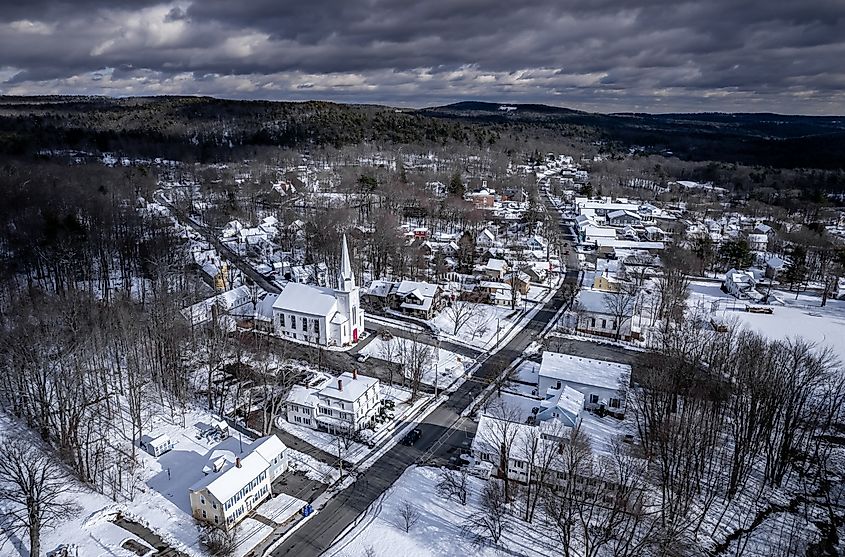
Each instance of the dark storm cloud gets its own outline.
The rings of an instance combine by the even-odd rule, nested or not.
[[[408,0],[313,0],[306,2],[203,0],[169,2],[83,0],[62,2],[39,0],[0,5],[0,91],[9,93],[46,92],[126,94],[195,93],[234,97],[293,99],[314,98],[416,105],[434,104],[469,98],[514,102],[543,102],[596,110],[770,110],[807,113],[842,113],[845,106],[845,2],[824,0],[781,1],[569,0],[412,1]]]

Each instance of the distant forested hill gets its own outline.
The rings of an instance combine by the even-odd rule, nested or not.
[[[758,164],[776,167],[842,168],[845,163],[845,118],[746,114],[598,114],[542,105],[508,105],[516,109],[500,110],[500,104],[468,102],[418,110],[405,110],[373,105],[347,105],[315,101],[302,103],[224,100],[205,97],[148,97],[124,98],[50,96],[46,97],[0,97],[0,152],[24,155],[47,149],[72,149],[198,160],[226,159],[241,147],[270,145],[294,148],[347,145],[363,142],[391,144],[494,146],[504,137],[573,137],[605,141],[617,148],[639,147],[649,152],[670,152],[683,159]]]

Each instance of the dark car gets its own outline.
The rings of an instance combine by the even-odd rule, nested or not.
[[[414,445],[419,439],[421,435],[421,431],[418,427],[405,435],[401,443],[408,446]]]

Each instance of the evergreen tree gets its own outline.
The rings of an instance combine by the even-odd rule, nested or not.
[[[807,280],[809,274],[809,270],[807,262],[807,252],[805,246],[797,245],[790,250],[789,260],[781,276],[782,281],[790,285],[790,291],[796,289],[796,299],[801,287]]]
[[[463,197],[465,191],[465,187],[462,181],[461,176],[459,172],[455,172],[452,176],[449,183],[448,190],[449,195],[457,197]]]
[[[750,249],[748,242],[743,239],[725,241],[719,248],[719,254],[720,258],[725,264],[729,268],[741,269],[746,268],[753,263],[754,256]]]

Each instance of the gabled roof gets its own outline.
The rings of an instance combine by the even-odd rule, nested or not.
[[[507,266],[507,262],[502,259],[490,258],[487,262],[486,267],[488,270],[499,271],[504,271]]]
[[[379,379],[360,375],[355,378],[350,372],[344,372],[334,380],[328,382],[316,395],[321,396],[348,401],[354,401],[359,399],[363,394],[367,390],[373,385],[379,383]],[[342,389],[338,389],[338,381],[342,382]]]
[[[270,461],[283,453],[286,447],[274,434],[257,440],[248,448],[248,453],[240,459],[240,468],[230,459],[235,458],[230,451],[213,451],[210,455],[210,460],[216,465],[205,467],[211,472],[188,489],[195,492],[204,488],[221,503],[225,503],[245,486],[270,467]],[[218,464],[221,457],[226,459],[227,463],[221,467]],[[212,471],[218,468],[218,472]]]
[[[627,388],[630,379],[631,365],[581,357],[560,353],[545,351],[542,356],[542,362],[538,373],[540,377],[548,377],[565,382],[571,386],[577,384],[610,389]]]
[[[327,316],[337,308],[337,301],[333,289],[293,282],[286,285],[273,304],[273,310],[291,311],[311,315]]]

